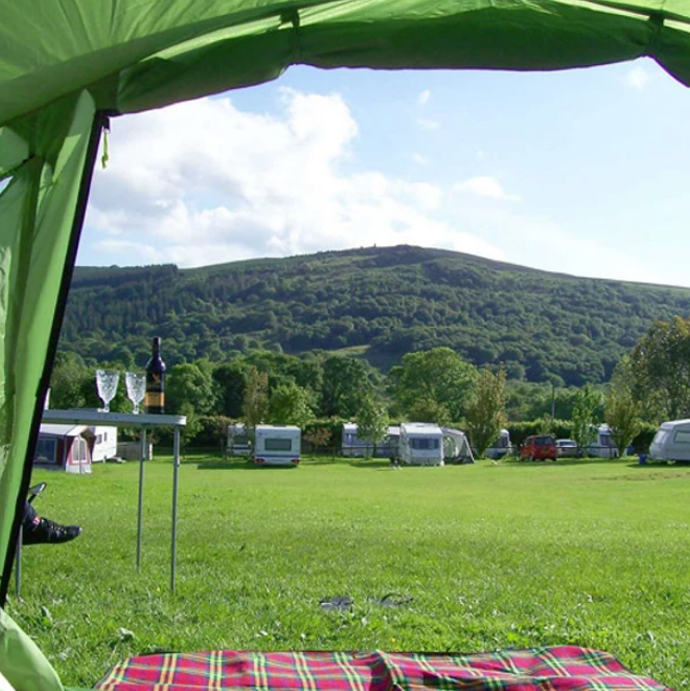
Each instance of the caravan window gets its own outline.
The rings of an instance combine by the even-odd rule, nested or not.
[[[680,430],[675,433],[674,442],[683,444],[684,443],[690,443],[690,431],[686,430]]]
[[[653,439],[652,443],[655,444],[663,444],[669,433],[665,430],[659,430]]]
[[[418,450],[426,450],[439,449],[440,447],[439,440],[436,438],[410,438],[410,448]]]
[[[36,448],[35,456],[35,460],[44,463],[56,463],[56,440],[43,438],[39,437]]]
[[[292,440],[288,438],[267,438],[265,441],[265,451],[292,451]]]

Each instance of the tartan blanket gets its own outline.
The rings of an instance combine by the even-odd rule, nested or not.
[[[464,655],[448,654],[369,652],[273,652],[213,651],[183,654],[173,653],[147,655],[130,658],[114,666],[95,687],[104,691],[187,691],[198,689],[210,691],[420,691],[428,689],[442,691],[672,691],[667,687],[651,679],[633,674],[608,653],[574,646],[557,646]]]

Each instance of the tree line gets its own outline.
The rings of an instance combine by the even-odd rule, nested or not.
[[[251,426],[259,423],[294,424],[313,433],[314,445],[326,445],[329,440],[314,422],[329,421],[320,428],[333,431],[335,421],[357,421],[362,435],[374,441],[383,439],[390,421],[411,420],[456,426],[466,430],[475,449],[482,454],[506,424],[529,421],[541,431],[556,430],[559,420],[568,420],[571,436],[585,449],[589,443],[593,425],[606,421],[611,426],[617,447],[624,450],[645,426],[653,426],[664,420],[690,416],[690,320],[676,317],[669,321],[657,320],[617,364],[607,386],[564,387],[555,377],[550,383],[509,382],[503,365],[477,367],[448,346],[408,353],[385,375],[360,358],[320,353],[301,356],[256,349],[236,356],[229,361],[215,363],[206,358],[173,365],[166,375],[166,412],[188,415],[187,438],[197,435],[201,419],[214,420],[221,436],[229,420],[242,420]],[[95,386],[95,366],[87,364],[79,354],[60,352],[57,357],[51,380],[51,404],[53,408],[96,407],[100,405]],[[122,383],[110,409],[123,412],[131,409]],[[129,363],[109,360],[98,365],[127,369]]]

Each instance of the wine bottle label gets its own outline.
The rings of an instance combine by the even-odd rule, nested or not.
[[[152,407],[161,408],[164,406],[164,402],[165,396],[163,392],[148,391],[145,396],[145,406],[148,408]]]

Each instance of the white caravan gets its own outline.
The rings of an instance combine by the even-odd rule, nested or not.
[[[592,457],[607,458],[611,459],[619,456],[618,450],[613,440],[612,434],[608,425],[605,424],[598,427],[596,431],[596,435],[593,442],[588,446],[588,456]]]
[[[430,423],[406,422],[400,425],[400,433],[399,456],[403,463],[409,465],[444,465],[444,455],[443,432],[438,425]]]
[[[91,454],[92,456],[92,462],[104,462],[118,457],[118,428],[109,426],[92,426],[90,429],[94,436],[93,446]]]
[[[372,442],[360,439],[358,435],[358,425],[355,423],[344,423],[342,427],[342,441],[341,452],[343,456],[350,457],[368,457],[372,455],[374,447]]]
[[[485,452],[486,457],[493,460],[497,460],[511,454],[513,448],[511,442],[509,431],[506,429],[502,429],[498,438]]]
[[[227,433],[227,440],[226,453],[230,456],[247,456],[251,455],[251,442],[246,425],[243,423],[228,424]]]
[[[681,420],[663,422],[652,441],[647,458],[654,460],[679,461],[690,461],[690,419],[685,419]]]
[[[355,423],[343,423],[342,436],[341,454],[346,457],[364,457],[393,458],[398,456],[398,451],[400,431],[399,427],[395,426],[389,426],[387,437],[375,446],[372,441],[360,439],[358,435],[358,425]]]
[[[255,429],[255,444],[253,460],[256,465],[267,466],[271,465],[288,466],[296,466],[300,463],[301,440],[301,431],[299,427],[293,426],[257,425]]]

